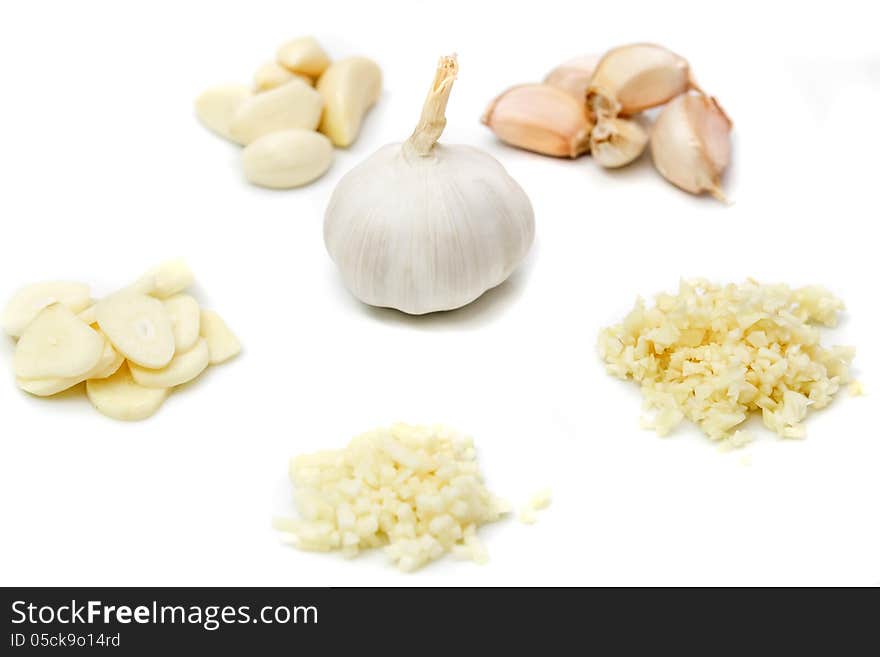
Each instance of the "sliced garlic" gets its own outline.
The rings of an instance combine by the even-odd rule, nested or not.
[[[129,421],[135,421],[145,419],[153,414],[162,406],[169,393],[169,389],[149,388],[138,385],[133,379],[127,366],[122,366],[113,376],[103,379],[94,379],[87,381],[86,388],[87,396],[96,409],[103,414],[114,419]]]
[[[167,366],[161,369],[152,369],[144,368],[133,363],[128,364],[132,377],[137,384],[145,387],[167,389],[186,383],[198,377],[207,367],[210,361],[210,354],[207,342],[204,338],[200,338],[190,350],[176,355]]]
[[[328,137],[336,146],[347,147],[357,138],[365,114],[380,98],[382,87],[382,73],[378,65],[370,59],[363,57],[350,57],[333,63],[321,76],[317,83],[316,87],[324,101],[324,111],[319,130]]]
[[[232,139],[238,143],[245,145],[266,134],[282,130],[297,128],[313,130],[317,127],[321,119],[323,102],[320,94],[306,83],[299,79],[294,79],[279,87],[254,95],[247,99],[238,107],[229,124],[229,133]]]
[[[247,87],[243,85],[228,84],[210,88],[201,94],[197,99],[195,105],[197,117],[208,129],[225,138],[232,140],[229,130],[230,123],[235,113],[242,103],[254,93]]]
[[[182,353],[192,348],[199,339],[200,315],[200,308],[198,303],[192,296],[185,294],[178,294],[167,299],[163,303],[171,321],[175,344],[175,353]]]
[[[4,309],[0,323],[6,333],[13,337],[19,337],[42,310],[55,303],[60,303],[75,313],[79,313],[91,304],[90,290],[88,285],[72,282],[55,281],[32,284],[17,291]]]
[[[184,261],[179,259],[167,261],[151,269],[128,289],[162,299],[173,296],[183,291],[192,285],[194,281],[194,274]]]
[[[544,79],[544,83],[556,87],[565,91],[581,102],[586,102],[587,91],[593,74],[600,59],[599,55],[586,55],[570,59],[552,70]]]
[[[279,64],[293,72],[316,78],[322,74],[331,64],[329,57],[314,37],[301,37],[287,42],[278,48],[276,57]]]
[[[312,86],[314,81],[308,76],[294,72],[282,66],[275,61],[264,63],[255,73],[254,78],[254,88],[256,92],[262,92],[270,90],[280,86],[294,79],[299,79]]]
[[[53,395],[69,389],[88,379],[97,379],[112,376],[124,362],[124,358],[105,340],[104,350],[98,362],[93,369],[84,375],[76,377],[62,378],[27,379],[17,378],[17,384],[23,390],[36,396],[44,397]]]
[[[219,315],[212,310],[202,309],[201,314],[201,325],[200,332],[202,337],[206,340],[210,354],[210,364],[215,365],[226,361],[241,353],[241,344]]]
[[[719,200],[726,201],[720,182],[721,175],[729,163],[731,146],[730,141],[731,122],[715,99],[700,93],[687,93],[679,96],[665,107],[655,123],[651,139],[651,153],[656,168],[668,181],[690,193],[697,194],[707,191]]]
[[[96,317],[101,329],[116,349],[132,362],[142,366],[154,369],[161,369],[171,361],[175,351],[175,343],[170,318],[162,302],[147,295],[126,290],[108,297],[97,304]]]
[[[648,135],[635,121],[618,118],[601,118],[593,130],[590,137],[591,155],[598,163],[607,168],[614,168],[626,165],[638,158],[643,152],[648,141]]]
[[[16,377],[24,379],[71,378],[83,376],[94,368],[102,356],[105,341],[101,335],[82,321],[67,307],[59,303],[55,303],[41,311],[27,327],[16,346],[14,357],[14,369]]]
[[[592,125],[584,104],[577,101],[568,93],[556,87],[546,84],[528,84],[510,88],[492,101],[481,119],[502,141],[517,147],[547,155],[575,158],[589,150],[589,137]]]
[[[77,315],[81,320],[87,324],[92,325],[96,324],[95,308],[96,302],[90,302],[90,305],[86,308],[78,313]]]
[[[329,139],[320,133],[306,130],[286,130],[265,135],[246,146],[242,152],[242,160],[244,172],[247,179],[254,184],[265,187],[279,189],[293,188],[309,183],[323,175],[331,165],[334,156],[333,147]]]
[[[618,47],[607,52],[599,62],[591,80],[587,96],[589,106],[596,116],[613,118],[619,115],[631,115],[652,107],[661,105],[690,88],[691,82],[689,66],[686,60],[662,46],[642,43]]]

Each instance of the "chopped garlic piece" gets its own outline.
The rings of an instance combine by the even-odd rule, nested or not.
[[[472,440],[444,427],[396,424],[388,428],[377,429],[355,437],[345,449],[322,451],[297,457],[290,461],[290,475],[295,488],[295,503],[301,519],[275,519],[273,526],[285,534],[284,539],[302,550],[323,551],[339,550],[346,557],[356,556],[361,549],[382,547],[402,571],[413,571],[448,553],[480,563],[488,561],[488,552],[475,534],[480,525],[497,520],[510,510],[509,504],[489,493],[478,467]]]
[[[803,423],[809,410],[826,407],[841,387],[849,382],[849,366],[855,354],[853,347],[822,347],[816,323],[833,327],[844,304],[823,288],[814,285],[794,290],[784,285],[763,285],[751,279],[742,285],[716,285],[704,280],[682,281],[677,294],[660,294],[651,309],[640,299],[623,322],[601,331],[598,348],[609,373],[622,379],[631,378],[641,385],[647,411],[654,415],[643,419],[642,425],[664,436],[686,418],[696,423],[711,440],[746,441],[745,433],[735,431],[753,412],[761,412],[764,424],[784,438],[802,438],[805,434]]]
[[[522,507],[519,513],[519,520],[525,524],[534,524],[537,520],[537,511],[545,509],[550,505],[552,498],[552,494],[549,488],[540,491],[533,495],[529,502]]]
[[[865,394],[863,384],[859,381],[854,381],[849,384],[848,391],[851,396],[862,396]]]

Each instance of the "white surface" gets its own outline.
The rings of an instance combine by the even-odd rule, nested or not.
[[[856,3],[737,6],[710,12],[702,4],[544,2],[538,3],[288,2],[4,3],[0,12],[0,53],[4,82],[0,163],[0,301],[24,283],[61,276],[93,283],[97,295],[109,292],[166,257],[185,255],[198,275],[197,298],[222,314],[244,342],[246,353],[173,396],[151,421],[125,425],[102,417],[81,397],[41,401],[17,391],[11,371],[12,341],[0,341],[0,527],[0,582],[7,585],[716,584],[877,584],[880,580],[880,442],[878,438],[877,169],[880,60],[871,18]],[[805,442],[784,442],[761,429],[747,467],[687,427],[666,440],[638,429],[640,398],[637,388],[606,376],[595,352],[596,331],[625,314],[637,295],[674,289],[681,275],[823,284],[846,300],[849,314],[830,340],[857,345],[856,367],[869,395],[856,400],[843,393],[828,410],[809,417]],[[475,144],[498,157],[532,197],[538,240],[526,264],[507,284],[460,312],[417,319],[361,306],[346,293],[322,245],[322,212],[332,188],[343,173],[385,142],[405,139],[414,127],[439,54],[458,51],[462,70],[450,103],[445,141]],[[359,431],[397,420],[448,423],[474,435],[491,488],[520,504],[549,484],[555,499],[533,527],[511,520],[483,530],[493,559],[487,567],[446,559],[410,577],[396,573],[380,553],[350,561],[283,548],[268,523],[282,505],[287,456],[342,444]],[[733,207],[685,195],[656,176],[648,158],[621,172],[603,172],[589,159],[557,161],[504,147],[477,120],[489,99],[512,83],[536,80],[567,57],[635,40],[659,41],[688,56],[703,87],[716,94],[735,122],[734,168],[725,182]],[[242,178],[237,149],[196,124],[191,103],[204,86],[246,80],[285,38],[313,33],[335,57],[364,53],[381,62],[387,88],[358,141],[318,183],[298,191],[274,192],[250,187]]]

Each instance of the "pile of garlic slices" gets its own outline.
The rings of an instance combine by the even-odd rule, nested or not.
[[[86,395],[98,411],[118,420],[143,420],[157,411],[173,388],[195,379],[210,365],[224,362],[240,353],[240,343],[215,312],[201,308],[196,300],[184,292],[193,282],[193,274],[183,262],[171,261],[154,268],[133,284],[95,302],[87,285],[73,282],[49,282],[33,284],[18,291],[7,305],[2,316],[2,328],[17,341],[14,357],[14,371],[20,389],[36,396],[49,397],[85,382]]]
[[[382,73],[377,64],[366,57],[349,57],[332,62],[314,37],[301,37],[285,43],[277,50],[276,59],[261,66],[255,74],[253,86],[230,84],[215,86],[202,93],[196,100],[196,114],[203,124],[218,135],[243,146],[242,163],[246,178],[255,185],[276,189],[289,189],[307,184],[322,176],[332,164],[335,146],[344,148],[352,144],[358,136],[365,113],[378,101],[382,87]]]
[[[732,123],[715,99],[704,93],[694,82],[688,61],[660,45],[641,43],[615,48],[600,56],[583,56],[567,61],[549,73],[542,83],[520,85],[507,90],[491,102],[481,120],[503,141],[517,147],[551,156],[575,158],[588,152],[604,167],[617,168],[631,163],[641,155],[649,142],[655,167],[669,182],[693,194],[709,193],[720,200],[725,201],[720,178],[730,160],[730,134]],[[648,134],[646,116],[635,117],[644,111],[663,106]]]

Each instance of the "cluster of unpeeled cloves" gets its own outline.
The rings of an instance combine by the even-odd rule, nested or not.
[[[549,73],[543,82],[512,87],[493,100],[481,119],[503,141],[514,146],[546,155],[575,158],[588,152],[604,167],[615,168],[629,164],[640,156],[649,142],[655,167],[669,182],[693,194],[707,192],[724,201],[720,178],[729,161],[731,122],[716,100],[703,92],[694,82],[688,61],[660,45],[633,44],[612,49],[602,56],[583,56],[567,61]],[[664,105],[648,135],[644,122],[633,118],[641,112]]]

